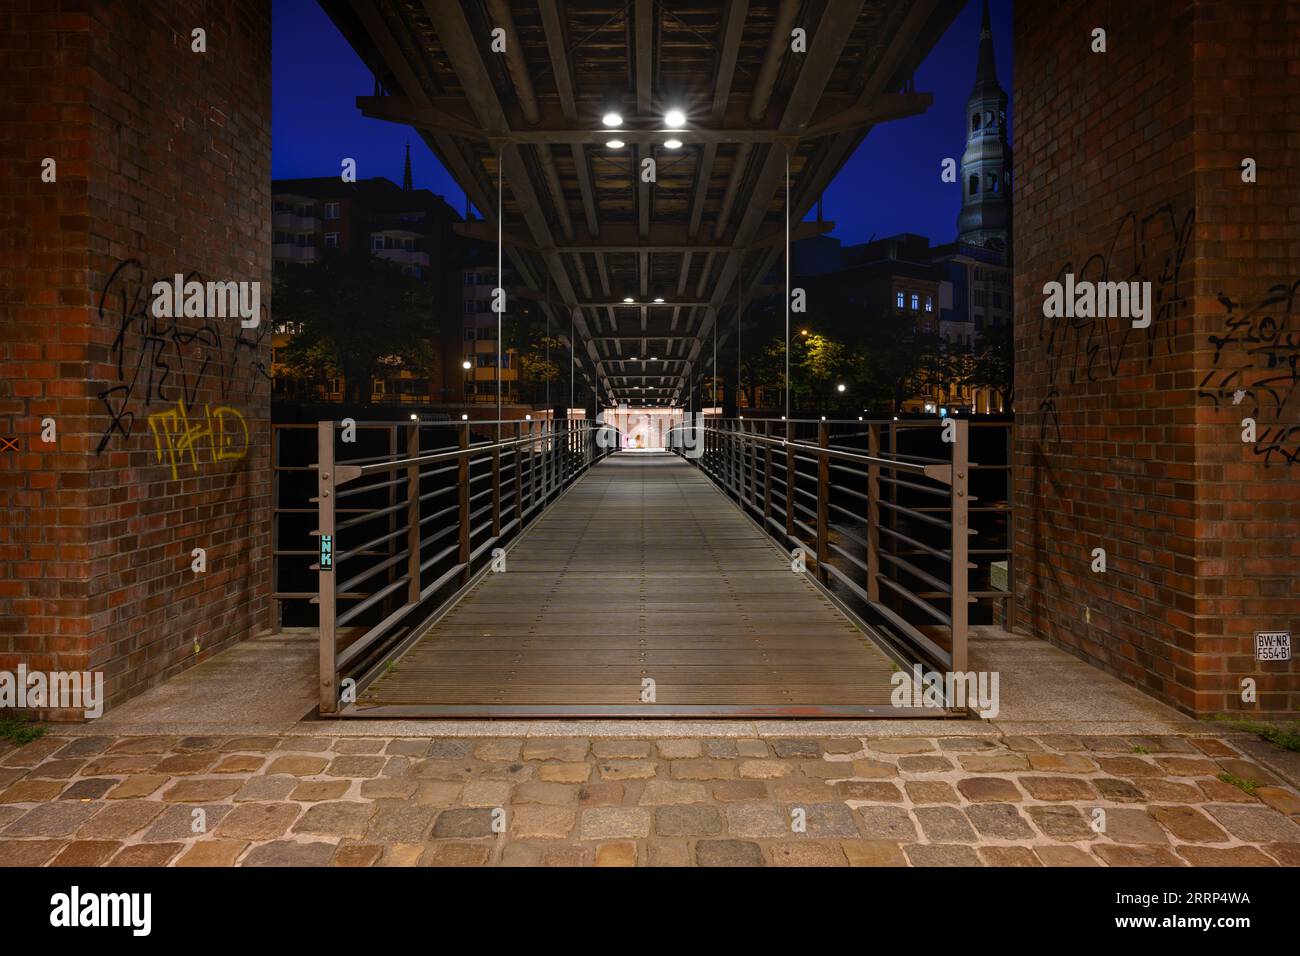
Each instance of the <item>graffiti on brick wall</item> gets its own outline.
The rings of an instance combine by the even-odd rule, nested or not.
[[[1221,332],[1210,335],[1209,341],[1213,348],[1213,368],[1201,379],[1198,397],[1209,400],[1217,407],[1235,408],[1242,418],[1249,417],[1259,422],[1253,454],[1262,458],[1265,467],[1275,462],[1294,464],[1300,460],[1300,329],[1296,328],[1295,319],[1300,289],[1300,279],[1272,286],[1261,300],[1248,307],[1220,293],[1218,298],[1225,311]]]
[[[207,461],[242,457],[248,445],[246,420],[230,403],[250,399],[262,380],[270,381],[270,373],[258,350],[271,324],[266,320],[253,329],[201,319],[184,328],[179,318],[160,318],[152,315],[150,291],[155,281],[171,281],[173,276],[147,277],[141,261],[131,258],[118,263],[99,292],[98,317],[116,331],[111,350],[115,379],[97,395],[109,417],[96,451],[101,454],[116,438],[129,440],[140,417],[147,417],[158,449],[159,460],[170,460],[175,478],[178,463],[187,459],[197,465],[200,450],[207,450]],[[216,397],[220,403],[199,408],[203,394]],[[185,273],[185,280],[204,281],[198,272]],[[265,320],[270,311],[263,305],[262,315]]]
[[[1039,404],[1041,440],[1061,440],[1058,403],[1062,387],[1106,380],[1116,375],[1130,339],[1144,344],[1143,364],[1149,367],[1161,346],[1170,353],[1178,318],[1188,310],[1188,290],[1183,268],[1190,249],[1194,213],[1193,209],[1180,216],[1172,204],[1164,204],[1143,214],[1132,210],[1123,215],[1105,246],[1087,255],[1079,265],[1073,260],[1063,263],[1054,280],[1063,281],[1066,274],[1073,273],[1076,281],[1152,283],[1152,319],[1148,328],[1134,328],[1130,319],[1119,317],[1048,317],[1039,315],[1039,341],[1046,350],[1048,379],[1046,395]]]
[[[156,460],[169,462],[173,480],[180,477],[180,465],[188,463],[191,471],[198,472],[203,464],[239,459],[246,455],[249,444],[249,430],[243,415],[233,407],[204,405],[192,413],[180,400],[173,409],[153,413],[148,416],[148,424],[154,439]]]

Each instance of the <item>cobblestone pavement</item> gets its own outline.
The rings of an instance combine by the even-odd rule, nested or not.
[[[1300,796],[1221,737],[1040,737],[958,737],[751,739],[171,737],[47,737],[0,752],[0,863],[15,865],[206,866],[373,865],[1042,866],[1300,865]]]

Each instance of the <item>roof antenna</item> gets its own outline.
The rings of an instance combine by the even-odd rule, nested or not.
[[[403,191],[412,191],[412,176],[410,154],[410,146],[408,141],[405,147],[405,157],[403,181]]]

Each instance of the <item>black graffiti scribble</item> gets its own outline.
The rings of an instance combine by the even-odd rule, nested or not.
[[[156,402],[167,405],[180,401],[188,407],[196,404],[200,389],[213,372],[220,398],[226,402],[242,381],[245,401],[253,395],[260,378],[272,378],[258,350],[271,325],[268,306],[262,305],[262,320],[255,329],[245,329],[235,320],[233,336],[211,321],[202,318],[196,328],[181,328],[181,318],[158,318],[151,311],[151,291],[155,281],[172,281],[172,276],[147,278],[141,260],[130,258],[118,263],[101,289],[98,302],[98,318],[117,325],[112,348],[117,381],[96,394],[109,415],[109,423],[99,442],[96,453],[102,453],[116,434],[129,439],[139,413]],[[198,272],[184,273],[184,281],[204,281]]]
[[[1244,417],[1271,422],[1258,431],[1252,453],[1263,458],[1266,468],[1276,457],[1291,465],[1300,460],[1300,374],[1300,331],[1295,326],[1296,309],[1300,301],[1300,279],[1272,286],[1261,300],[1248,308],[1220,292],[1217,300],[1226,308],[1221,333],[1208,337],[1214,348],[1213,367],[1199,383],[1198,398],[1208,399],[1217,407],[1236,407]]]
[[[1161,339],[1167,354],[1171,354],[1179,317],[1185,314],[1188,305],[1182,270],[1190,248],[1194,209],[1179,218],[1172,204],[1165,204],[1141,216],[1131,210],[1121,218],[1105,248],[1087,256],[1077,268],[1073,260],[1065,262],[1053,278],[1062,282],[1066,273],[1073,273],[1077,282],[1152,282],[1152,322],[1147,329],[1133,329],[1131,318],[1039,317],[1039,338],[1047,353],[1049,392],[1040,405],[1040,440],[1048,440],[1049,426],[1054,429],[1057,442],[1061,437],[1057,404],[1062,373],[1070,386],[1084,379],[1091,383],[1116,376],[1130,336],[1145,340],[1145,363],[1149,368]]]

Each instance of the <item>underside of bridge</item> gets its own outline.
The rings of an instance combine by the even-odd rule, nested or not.
[[[706,339],[724,341],[735,329],[738,302],[747,301],[780,263],[788,241],[829,231],[831,222],[801,222],[873,124],[925,111],[932,97],[912,90],[911,75],[962,6],[957,0],[737,0],[664,4],[653,0],[539,0],[534,5],[492,0],[322,0],[322,5],[375,74],[377,96],[358,96],[358,107],[369,116],[411,125],[423,137],[484,217],[461,226],[466,234],[495,244],[500,228],[504,258],[521,283],[506,290],[508,300],[537,299],[566,337],[571,319],[583,377],[601,401],[641,406],[688,405]]]

